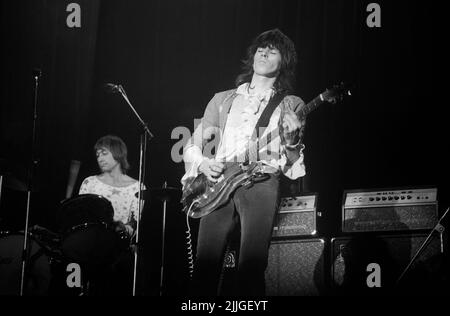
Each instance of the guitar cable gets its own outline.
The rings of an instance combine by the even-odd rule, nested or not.
[[[186,232],[187,248],[188,263],[189,275],[192,280],[192,278],[194,270],[194,258],[192,242],[192,238],[191,231],[189,223],[189,215],[193,206],[197,203],[199,202],[195,200],[191,204],[187,213],[186,214],[186,220],[187,228]]]

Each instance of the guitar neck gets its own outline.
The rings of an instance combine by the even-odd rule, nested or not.
[[[279,133],[279,128],[277,127],[269,133],[255,142],[250,142],[247,150],[243,153],[237,157],[238,162],[254,161],[256,159],[259,148],[263,147],[270,143],[273,139],[277,137]],[[322,94],[319,95],[302,107],[299,112],[300,119],[304,118],[310,113],[316,109],[326,101]]]
[[[311,101],[304,106],[299,112],[300,118],[304,118],[311,112],[317,108],[326,101],[324,99],[322,95],[323,94],[320,94]]]

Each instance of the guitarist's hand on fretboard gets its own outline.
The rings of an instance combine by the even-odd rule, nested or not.
[[[198,169],[198,170],[206,176],[208,180],[213,182],[217,182],[217,178],[221,175],[224,170],[225,166],[223,163],[215,161],[216,160],[210,159],[205,159],[200,165]]]
[[[299,142],[299,135],[300,129],[302,125],[295,112],[288,108],[287,110],[283,110],[282,112],[282,116],[281,121],[283,129],[283,137],[286,142],[287,145],[293,145]]]

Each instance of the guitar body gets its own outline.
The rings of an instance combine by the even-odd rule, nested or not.
[[[222,179],[216,183],[209,181],[203,173],[194,178],[188,179],[183,190],[183,196],[181,201],[183,204],[183,211],[193,218],[201,218],[216,210],[227,203],[236,189],[244,185],[263,180],[266,178],[259,171],[259,164],[255,163],[251,163],[247,165],[235,163],[228,165],[225,170]]]

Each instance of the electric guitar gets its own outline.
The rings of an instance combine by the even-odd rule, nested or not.
[[[279,129],[278,127],[255,142],[247,149],[245,157],[239,157],[236,161],[243,161],[240,163],[235,162],[229,163],[225,163],[226,167],[218,182],[209,181],[206,176],[202,173],[195,177],[188,178],[183,188],[181,203],[183,204],[183,210],[189,217],[196,218],[201,218],[216,210],[227,203],[235,190],[242,186],[247,186],[260,181],[267,179],[268,175],[263,172],[261,163],[253,162],[248,161],[249,152],[255,154],[258,150],[260,144],[266,145],[276,137],[279,137]],[[342,83],[324,91],[303,107],[299,112],[300,118],[303,118],[322,104],[326,102],[335,103],[346,95],[351,95],[350,89],[347,84]]]

